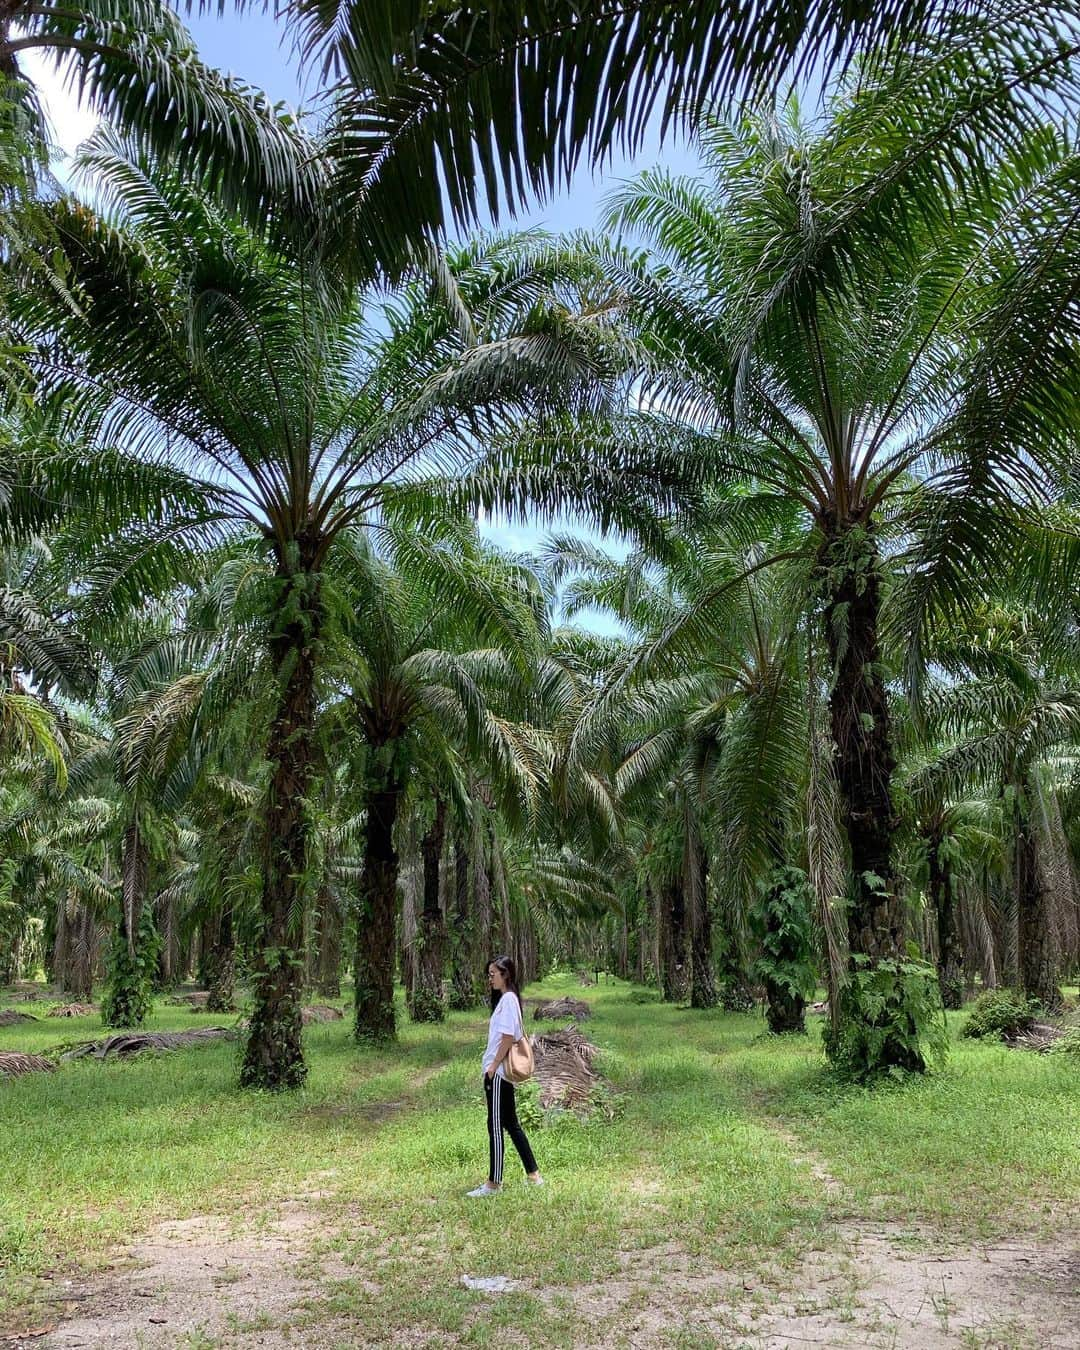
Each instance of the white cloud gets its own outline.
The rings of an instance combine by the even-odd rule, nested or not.
[[[38,50],[30,49],[20,54],[20,64],[25,75],[35,86],[49,123],[51,138],[59,151],[68,157],[92,134],[101,119],[81,101],[67,78],[66,63],[59,62],[49,54]],[[63,161],[53,164],[58,177],[67,180],[70,176]]]

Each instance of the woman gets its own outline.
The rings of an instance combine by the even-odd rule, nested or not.
[[[505,1076],[505,1061],[514,1043],[523,1036],[522,1008],[514,963],[509,956],[498,956],[491,961],[488,968],[492,1011],[489,1023],[488,1040],[483,1062],[489,1146],[489,1174],[487,1182],[467,1193],[471,1197],[489,1196],[498,1192],[502,1183],[504,1130],[508,1131],[525,1169],[527,1183],[538,1186],[544,1184],[527,1138],[517,1119],[514,1084]]]

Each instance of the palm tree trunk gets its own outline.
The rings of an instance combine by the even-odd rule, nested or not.
[[[935,826],[928,833],[928,884],[932,909],[936,921],[938,976],[944,1008],[957,1009],[962,1005],[964,980],[962,947],[957,919],[953,877],[941,851],[943,840],[941,830]]]
[[[630,945],[628,923],[624,907],[621,918],[618,941],[618,945],[615,963],[617,978],[625,980],[629,978],[630,958]]]
[[[442,797],[436,797],[434,821],[422,841],[423,885],[423,906],[418,927],[417,975],[410,1012],[413,1020],[420,1022],[442,1022],[446,1014],[442,985],[447,943],[446,926],[440,903],[440,866],[446,831],[446,805]]]
[[[479,998],[483,1001],[486,979],[486,964],[496,952],[496,944],[493,938],[494,918],[492,897],[494,888],[493,879],[493,869],[490,854],[493,845],[482,816],[475,827],[476,832],[472,855],[473,899],[475,914],[474,932],[477,954],[477,971]]]
[[[661,972],[663,999],[669,1002],[684,1002],[689,994],[690,967],[688,960],[688,939],[685,898],[681,877],[676,876],[662,883],[660,893],[661,947]]]
[[[834,769],[850,857],[848,927],[849,967],[856,976],[841,993],[839,1014],[830,1043],[830,1054],[842,1058],[853,1053],[859,1074],[872,1074],[895,1067],[919,1073],[927,1068],[913,1011],[906,1001],[864,999],[860,991],[869,975],[886,962],[896,962],[895,988],[902,989],[904,977],[899,968],[906,959],[904,912],[893,861],[893,840],[898,821],[890,792],[895,760],[878,633],[881,601],[878,547],[870,526],[852,520],[827,532],[820,560],[825,593],[826,634],[833,675],[830,709]]]
[[[50,981],[57,984],[61,992],[65,992],[68,987],[69,970],[71,963],[71,948],[73,924],[68,915],[68,898],[62,893],[54,906],[53,942],[46,973]]]
[[[851,885],[848,934],[851,957],[867,957],[871,963],[904,957],[904,915],[897,889],[892,846],[897,820],[890,791],[895,762],[888,705],[879,645],[880,587],[877,546],[872,533],[851,528],[832,535],[823,554],[827,584],[825,623],[834,682],[829,701],[835,768],[844,827],[850,847]]]
[[[1026,805],[1031,799],[1030,794],[1018,790],[1015,817],[1015,863],[1018,916],[1018,946],[1020,983],[1025,994],[1036,999],[1049,1011],[1057,1009],[1063,1000],[1057,984],[1056,953],[1048,896],[1039,862],[1039,842]]]
[[[509,888],[505,867],[505,859],[497,838],[493,838],[491,852],[491,870],[493,903],[490,951],[513,956],[514,939],[511,922]],[[519,982],[522,973],[518,970]]]
[[[177,908],[174,897],[167,895],[163,902],[158,902],[157,926],[162,939],[156,983],[156,988],[160,990],[169,990],[180,980],[181,949]]]
[[[396,1035],[393,989],[398,862],[393,836],[402,787],[389,771],[383,780],[368,793],[364,864],[360,892],[355,969],[355,1036],[358,1041],[379,1043],[393,1040]]]
[[[787,986],[766,977],[764,983],[766,998],[765,1011],[767,1024],[772,1034],[804,1034],[806,1030],[805,1023],[805,1000],[799,992],[793,991]]]
[[[149,852],[137,820],[132,820],[123,835],[121,863],[122,891],[117,934],[112,947],[107,991],[102,1007],[105,1025],[122,1028],[141,1026],[150,1007],[149,994],[152,978],[148,965],[151,959],[150,951],[140,949],[143,936],[143,915],[149,876]],[[155,965],[157,954],[155,950],[153,957]]]
[[[651,898],[647,880],[643,880],[638,886],[636,920],[636,961],[635,978],[637,983],[646,984],[646,955],[649,945],[649,937]]]
[[[277,709],[272,723],[267,750],[272,773],[264,815],[264,849],[261,924],[252,974],[254,1001],[240,1079],[241,1085],[276,1090],[299,1087],[307,1077],[302,1044],[303,924],[308,886],[308,856],[311,825],[308,809],[315,772],[316,654],[322,619],[318,576],[313,569],[319,540],[306,534],[297,541],[298,562],[280,559],[278,571],[280,630],[271,641],[271,655],[280,683]]]
[[[231,909],[226,909],[220,915],[211,936],[212,945],[205,951],[202,964],[204,977],[208,990],[206,1011],[223,1012],[231,1010],[234,1005],[235,981],[235,945]]]
[[[707,891],[708,860],[697,831],[696,822],[689,822],[685,851],[686,891],[689,901],[691,928],[691,1007],[699,1009],[714,1008],[718,1002],[713,962],[712,920]]]
[[[63,978],[65,991],[70,993],[75,1002],[90,1002],[93,990],[93,975],[98,945],[98,923],[89,907],[79,905],[73,923],[69,924],[68,957]]]
[[[511,954],[514,960],[520,987],[524,988],[538,977],[538,947],[535,928],[530,914],[520,920],[514,933]]]
[[[450,1007],[456,1010],[468,1010],[477,1006],[480,1000],[480,986],[478,976],[478,961],[476,953],[475,917],[472,911],[470,888],[470,860],[467,837],[460,832],[455,838],[454,851],[454,892],[453,921],[451,929],[451,982]]]
[[[335,1000],[340,998],[340,987],[342,958],[343,916],[340,906],[328,887],[324,886],[320,895],[316,989],[321,997]]]

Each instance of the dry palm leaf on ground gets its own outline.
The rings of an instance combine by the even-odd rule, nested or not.
[[[65,1060],[90,1056],[100,1059],[111,1057],[122,1057],[150,1050],[169,1050],[190,1045],[235,1038],[237,1033],[233,1028],[219,1027],[203,1027],[177,1032],[122,1032],[98,1041],[87,1042],[73,1047],[61,1057]]]
[[[14,1025],[23,1022],[38,1020],[34,1015],[14,1009],[0,1010],[0,1026],[5,1026]]]
[[[48,1017],[69,1018],[86,1016],[98,1013],[96,1005],[74,1002],[55,1006],[48,1011]]]
[[[60,990],[31,981],[17,981],[6,987],[4,991],[13,1001],[19,1001],[23,1002],[43,1000],[52,997],[56,997]]]
[[[323,1023],[343,1019],[344,1015],[343,1010],[327,1005],[313,1005],[302,1008],[302,1024],[306,1026],[312,1023]]]
[[[535,1020],[559,1020],[567,1018],[578,1020],[583,1020],[591,1017],[591,1008],[586,1002],[568,997],[541,1003],[535,1008],[533,1016]]]
[[[193,1010],[200,1010],[205,1008],[209,997],[209,991],[202,990],[189,992],[175,995],[167,1000],[169,1006],[176,1006],[187,1007]]]
[[[52,1072],[56,1066],[48,1059],[39,1055],[10,1052],[0,1052],[0,1076],[12,1077],[32,1072]]]
[[[560,1108],[579,1112],[591,1110],[596,1102],[596,1089],[608,1086],[592,1066],[598,1048],[586,1039],[574,1025],[561,1030],[532,1035],[535,1064],[535,1076],[538,1084],[540,1105],[543,1109]]]
[[[1048,1052],[1062,1037],[1080,1032],[1080,1016],[1075,1012],[1067,1012],[1051,1021],[1034,1021],[1026,1029],[1015,1036],[1005,1038],[1005,1044],[1011,1047],[1032,1050],[1039,1053]]]

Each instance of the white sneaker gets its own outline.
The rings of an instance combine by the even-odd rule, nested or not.
[[[467,1197],[473,1198],[475,1197],[492,1196],[499,1193],[499,1188],[490,1187],[485,1183],[466,1193]]]
[[[535,1187],[543,1186],[546,1183],[541,1175],[534,1179],[527,1177],[525,1179],[527,1185]]]

